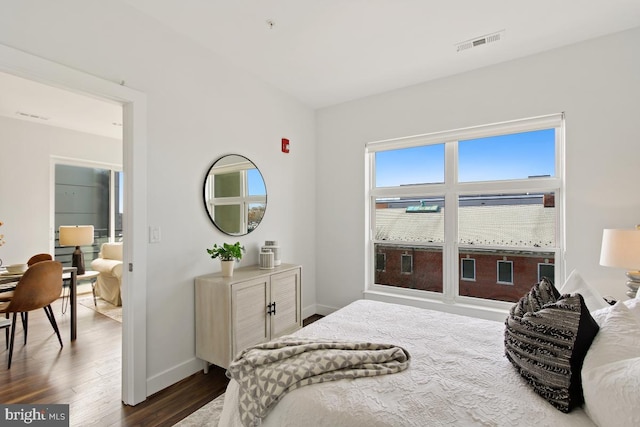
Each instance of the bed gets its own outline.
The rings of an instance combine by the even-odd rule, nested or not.
[[[407,350],[411,357],[409,368],[399,373],[374,377],[334,381],[302,387],[286,394],[261,422],[264,427],[320,426],[414,426],[418,427],[447,425],[476,426],[597,426],[581,406],[567,413],[559,411],[538,395],[520,375],[505,356],[505,323],[368,300],[358,300],[296,332],[296,337],[392,343]],[[219,425],[225,427],[242,427],[238,413],[238,383],[232,379],[228,386]],[[611,308],[595,311],[594,318],[602,325]],[[637,350],[632,348],[627,356],[633,356]],[[638,415],[614,414],[628,418]],[[601,399],[596,389],[593,399]],[[593,378],[598,385],[602,378]]]

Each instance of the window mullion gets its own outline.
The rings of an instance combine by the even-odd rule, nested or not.
[[[444,229],[445,243],[443,250],[443,297],[445,301],[453,302],[458,293],[458,277],[457,266],[458,262],[457,257],[458,213],[457,181],[458,171],[458,159],[457,140],[445,143],[445,225]]]

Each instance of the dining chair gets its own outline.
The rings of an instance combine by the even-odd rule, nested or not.
[[[11,326],[11,321],[8,317],[4,319],[0,319],[0,328],[6,329],[5,330],[5,345],[6,349],[8,349],[9,343],[9,330]]]
[[[14,345],[15,331],[17,326],[16,321],[18,313],[27,313],[42,307],[58,338],[61,348],[63,344],[53,311],[50,304],[60,297],[62,286],[62,264],[56,261],[51,260],[39,262],[31,266],[20,279],[17,285],[12,299],[8,302],[0,303],[0,313],[13,313],[10,336],[8,367],[10,369]]]
[[[27,262],[27,266],[30,267],[35,264],[42,261],[48,261],[54,258],[48,253],[40,253],[30,257]],[[27,341],[27,335],[28,313],[24,312],[26,313],[21,313],[21,318],[23,326],[24,334],[24,345]],[[14,291],[5,292],[0,295],[0,303],[10,301],[13,297]],[[6,327],[6,341],[8,342],[9,329]],[[7,320],[9,318],[9,314],[7,312],[6,316]]]

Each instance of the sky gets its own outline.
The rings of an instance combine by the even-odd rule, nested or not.
[[[518,179],[525,179],[530,176],[550,175],[555,177],[555,128],[536,131],[459,141],[458,151],[459,163],[459,182]],[[433,145],[386,151],[376,153],[376,186],[381,187],[427,183],[444,183],[444,144]]]
[[[249,195],[253,196],[256,195],[266,195],[266,189],[264,181],[261,174],[258,169],[247,169],[248,189]]]

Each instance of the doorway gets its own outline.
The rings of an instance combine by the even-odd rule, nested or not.
[[[134,405],[146,399],[146,227],[146,96],[142,93],[134,90],[8,47],[0,44],[0,71],[48,85],[122,105],[123,109],[123,145],[122,162],[125,179],[123,195],[123,234],[129,237],[124,241],[123,297],[122,356],[122,400],[125,404]],[[135,282],[135,286],[126,286],[126,284]],[[81,333],[77,339],[82,339]]]

